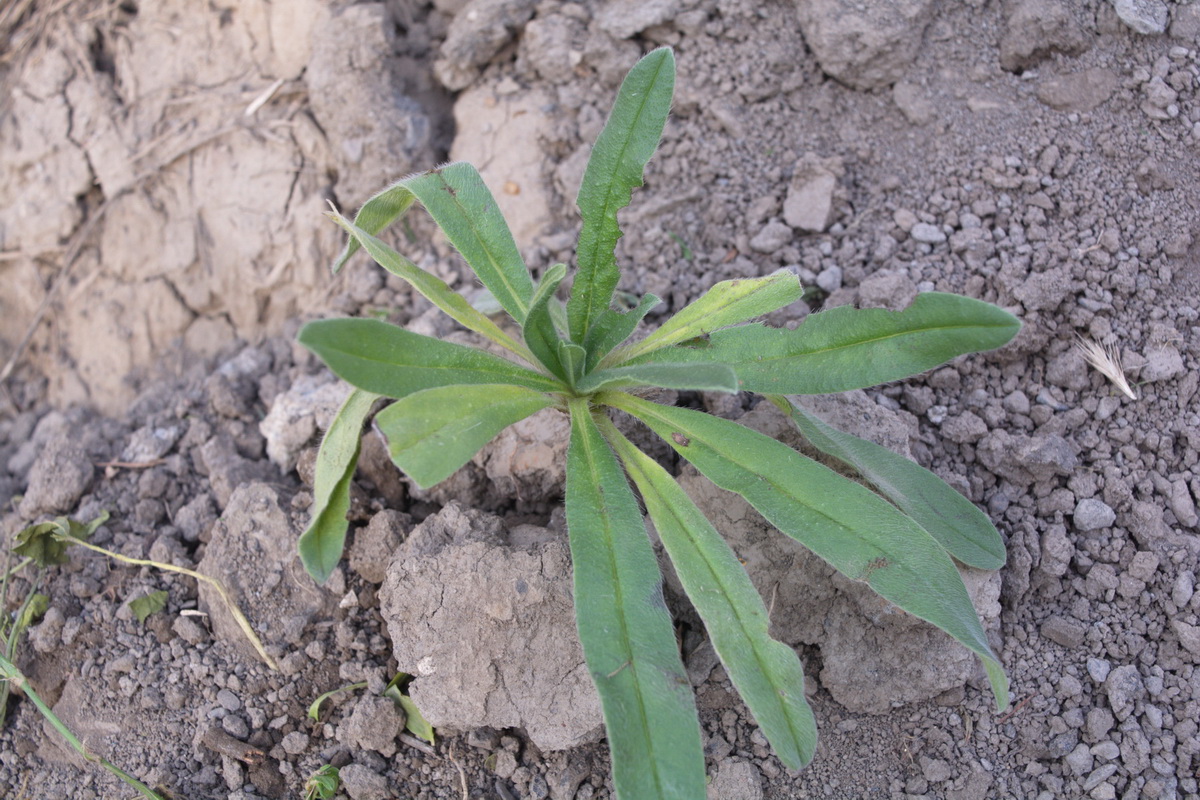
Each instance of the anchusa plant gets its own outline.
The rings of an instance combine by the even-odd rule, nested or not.
[[[1008,705],[1007,679],[989,645],[954,562],[994,570],[1006,560],[1002,541],[986,516],[932,473],[889,451],[827,425],[786,396],[840,392],[905,378],[964,354],[1000,347],[1017,333],[1019,321],[994,305],[951,294],[924,292],[903,312],[842,307],[810,315],[792,331],[752,321],[795,302],[804,291],[792,272],[717,283],[643,339],[629,340],[659,299],[648,294],[630,311],[612,308],[620,274],[613,250],[621,234],[616,212],[627,205],[661,137],[674,88],[674,55],[665,47],[649,53],[628,73],[591,155],[577,200],[583,219],[569,300],[555,296],[569,269],[557,263],[534,280],[478,171],[457,162],[401,180],[369,199],[353,221],[332,215],[351,237],[334,271],[360,248],[463,326],[498,345],[509,357],[413,333],[373,318],[309,322],[298,338],[354,389],[327,431],[317,463],[312,522],[298,543],[303,564],[318,581],[326,580],[342,555],[350,488],[364,423],[380,397],[394,400],[373,417],[395,463],[417,486],[430,487],[450,476],[505,427],[548,407],[570,416],[565,495],[579,640],[603,707],[617,795],[628,800],[705,797],[705,770],[697,712],[662,592],[662,579],[635,488],[731,680],[783,764],[797,770],[812,760],[818,735],[797,653],[768,635],[768,614],[742,565],[723,538],[664,468],[636,447],[611,421],[610,408],[632,414],[719,488],[740,494],[783,534],[803,544],[851,579],[864,582],[889,602],[945,631],[983,659],[998,708]],[[514,324],[511,334],[438,279],[375,237],[415,202],[422,204]],[[647,399],[654,388],[762,394],[792,418],[810,444],[856,471],[864,482],[853,481],[767,436],[728,420]]]

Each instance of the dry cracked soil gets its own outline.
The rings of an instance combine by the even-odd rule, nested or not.
[[[425,333],[460,337],[404,285],[360,260],[333,278],[326,269],[341,241],[322,213],[328,201],[351,210],[388,181],[452,158],[477,163],[535,273],[569,258],[578,223],[572,197],[622,74],[652,46],[675,48],[680,82],[662,146],[624,219],[622,290],[663,296],[662,314],[683,306],[714,281],[794,268],[810,291],[769,321],[786,327],[836,304],[900,308],[921,290],[955,291],[1002,305],[1023,319],[1023,333],[1002,351],[960,359],[928,375],[815,404],[817,413],[929,466],[988,513],[1008,545],[1008,564],[996,575],[968,575],[978,609],[1012,681],[1013,707],[996,713],[977,662],[927,627],[881,607],[675,462],[646,432],[633,431],[718,521],[771,605],[774,633],[801,653],[822,738],[814,765],[795,774],[777,762],[736,696],[670,575],[666,584],[700,711],[712,798],[1149,799],[1200,798],[1199,303],[1200,5],[1179,0],[584,0],[391,0],[381,3],[244,0],[16,0],[0,7],[0,380],[0,496],[4,536],[60,514],[84,521],[109,513],[92,542],[124,555],[198,569],[227,584],[279,668],[259,660],[217,598],[190,578],[74,549],[67,564],[40,573],[27,565],[9,580],[6,613],[34,589],[50,602],[19,647],[19,665],[55,711],[94,750],[175,799],[300,798],[304,778],[324,763],[340,766],[346,798],[602,798],[612,796],[597,707],[574,637],[561,499],[563,420],[548,411],[508,431],[450,480],[428,492],[407,484],[370,431],[355,484],[348,555],[323,587],[306,578],[294,554],[310,503],[314,446],[345,391],[293,338],[302,321],[330,315],[376,315]],[[27,699],[14,695],[0,739],[0,797],[52,800],[129,797],[129,789],[68,750]],[[414,213],[394,239],[410,257],[469,295],[477,287],[428,219]],[[789,438],[778,418],[755,398],[686,393],[668,398]],[[404,732],[405,714],[380,694],[397,671],[439,734],[431,746]],[[1074,348],[1081,335],[1119,352],[1136,398],[1117,392]],[[166,607],[139,623],[129,602],[154,590],[167,592]],[[327,700],[315,721],[305,711],[321,692],[362,683]]]

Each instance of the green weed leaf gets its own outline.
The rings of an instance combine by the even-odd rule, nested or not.
[[[999,709],[1008,704],[1007,680],[989,646],[960,575],[944,549],[929,533],[873,492],[806,457],[778,441],[736,423],[692,410],[662,406],[627,395],[613,395],[613,405],[637,416],[717,486],[741,495],[780,531],[800,542],[849,578],[868,583],[873,590],[902,609],[937,626],[981,657],[992,681],[993,693]]]
[[[634,309],[623,313],[609,309],[604,311],[589,332],[584,347],[588,354],[587,367],[589,371],[595,367],[603,357],[631,336],[648,312],[661,303],[660,299],[652,294],[646,294]]]
[[[412,192],[400,181],[382,190],[368,200],[356,215],[353,224],[364,232],[372,236],[376,235],[407,211],[416,199]],[[345,246],[332,265],[332,273],[337,274],[362,245],[361,239],[351,235]],[[333,218],[342,225],[342,215],[338,214]]]
[[[709,334],[717,330],[762,316],[792,303],[801,298],[804,291],[797,276],[789,271],[781,270],[765,277],[724,281],[716,284],[697,300],[686,306],[644,339],[613,354],[612,363],[616,364]]]
[[[808,441],[815,447],[852,467],[869,483],[927,531],[956,559],[969,566],[989,570],[1000,569],[1007,559],[1004,543],[988,517],[966,498],[932,472],[882,446],[838,430],[798,404],[778,396],[771,396],[771,401],[793,420]]]
[[[318,583],[323,583],[332,573],[341,557],[349,524],[346,517],[350,507],[350,488],[360,449],[363,424],[379,395],[356,389],[347,397],[331,424],[322,443],[316,462],[310,524],[298,540],[299,555],[306,570]]]
[[[158,590],[129,601],[129,609],[135,616],[139,623],[144,623],[149,616],[164,609],[168,599],[168,593],[163,590]]]
[[[49,607],[49,596],[39,593],[33,593],[23,605],[16,621],[14,631],[22,631],[35,623],[45,614]],[[11,637],[14,641],[17,637]]]
[[[608,120],[597,140],[585,171],[577,201],[583,220],[577,251],[577,271],[571,296],[567,306],[571,339],[582,345],[601,315],[608,310],[619,278],[614,249],[621,234],[616,213],[630,203],[632,189],[642,185],[644,168],[658,146],[669,111],[675,78],[675,60],[669,48],[659,48],[641,59],[632,69],[623,82]]]
[[[554,403],[553,399],[539,392],[513,385],[455,385],[425,390],[411,394],[387,407],[376,416],[375,423],[388,440],[389,454],[398,467],[421,487],[427,489],[446,479],[473,457],[477,451],[505,428]]]
[[[340,776],[338,768],[326,763],[316,771],[306,780],[304,789],[305,793],[305,800],[332,800],[336,795],[340,787]]]
[[[732,368],[722,364],[687,364],[654,363],[600,370],[591,373],[577,383],[577,390],[581,392],[592,392],[604,389],[615,389],[639,386],[651,386],[673,389],[735,393],[738,389],[737,377]]]
[[[458,161],[411,177],[401,182],[415,194],[484,285],[518,324],[525,322],[533,292],[532,279],[495,200],[473,165]]]
[[[299,333],[299,341],[319,356],[335,374],[358,388],[388,397],[400,398],[419,390],[456,384],[511,384],[544,391],[554,391],[562,387],[553,379],[481,350],[435,339],[375,319],[337,319],[309,322]]]
[[[719,533],[670,475],[652,459],[640,451],[609,423],[603,429],[634,481],[685,590],[702,619],[716,651],[732,681],[781,761],[791,769],[799,769],[811,762],[817,743],[816,719],[805,697],[803,668],[794,650],[770,637],[768,612],[739,560]]]
[[[524,355],[524,350],[481,311],[452,289],[439,278],[418,266],[363,229],[333,211],[331,218],[349,233],[352,241],[361,244],[378,264],[391,273],[405,280],[427,299],[454,320],[468,329],[476,332],[517,354]]]
[[[562,340],[552,318],[550,307],[554,297],[554,293],[566,274],[566,264],[555,264],[542,276],[531,302],[529,313],[523,326],[523,335],[527,346],[541,364],[564,381],[570,380],[559,359],[559,345]]]
[[[103,510],[96,518],[85,524],[64,516],[51,521],[31,525],[17,533],[12,552],[23,557],[29,557],[40,567],[62,564],[68,561],[67,550],[71,543],[71,539],[86,541],[102,525],[109,519],[109,513]]]
[[[775,329],[753,324],[713,332],[706,348],[677,348],[670,350],[671,360],[732,364],[744,390],[768,394],[817,394],[841,392],[908,377],[940,365],[957,356],[997,348],[1011,340],[1021,326],[1014,316],[996,306],[966,297],[935,292],[921,293],[906,310],[896,312],[880,309],[857,309],[845,306],[810,315],[795,330]]]
[[[406,717],[405,727],[407,731],[431,744],[435,744],[435,734],[433,728],[424,717],[413,700],[405,691],[412,678],[408,673],[400,672],[390,681],[383,694],[390,698],[404,709]]]
[[[568,453],[566,496],[567,519],[574,576],[577,625],[585,659],[601,700],[612,757],[614,782],[618,796],[627,800],[704,798],[705,779],[699,727],[690,685],[677,652],[672,624],[662,596],[661,576],[635,499],[617,460],[593,421],[586,399],[571,402],[572,433]]]

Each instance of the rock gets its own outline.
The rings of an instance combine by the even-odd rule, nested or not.
[[[1044,637],[1069,649],[1076,649],[1082,645],[1087,628],[1077,621],[1055,615],[1048,618],[1042,625],[1040,631]]]
[[[1200,38],[1200,4],[1177,5],[1174,10],[1170,26],[1170,35],[1175,39],[1190,40],[1194,44],[1196,40]]]
[[[381,189],[386,183],[435,164],[435,155],[432,147],[433,123],[419,102],[403,94],[403,87],[388,64],[394,49],[394,28],[383,2],[348,6],[319,25],[320,35],[313,38],[313,50],[305,75],[313,115],[330,141],[340,144],[332,151],[337,168],[338,201],[354,208]]]
[[[762,776],[758,768],[750,762],[728,756],[716,766],[715,774],[707,788],[707,797],[711,800],[729,800],[733,798],[740,800],[761,800],[764,796],[762,785]]]
[[[1076,466],[1077,458],[1071,444],[1058,435],[1013,436],[1001,429],[991,431],[978,442],[977,455],[981,463],[990,470],[1019,486],[1026,486],[1058,476],[1069,476]]]
[[[157,460],[168,454],[183,434],[183,426],[177,425],[170,426],[144,426],[133,433],[128,444],[122,452],[121,459],[128,462],[143,463]]]
[[[382,583],[386,577],[388,564],[403,541],[405,535],[412,525],[411,516],[388,508],[375,514],[367,526],[356,531],[353,542],[349,550],[349,566],[366,581],[376,584]]]
[[[1045,378],[1049,384],[1076,391],[1081,391],[1089,387],[1090,381],[1087,364],[1078,348],[1070,347],[1051,359],[1047,364]]]
[[[843,277],[843,272],[840,266],[834,265],[830,265],[824,269],[817,275],[816,280],[817,287],[828,294],[831,294],[842,287]]]
[[[1093,498],[1084,498],[1077,503],[1073,514],[1074,526],[1079,531],[1086,532],[1109,527],[1115,522],[1116,515],[1112,508],[1099,499]]]
[[[1103,68],[1092,68],[1073,73],[1048,77],[1039,84],[1037,90],[1037,97],[1045,105],[1056,110],[1067,112],[1086,113],[1100,106],[1110,98],[1118,87],[1118,76],[1111,71]]]
[[[284,751],[291,755],[300,755],[310,746],[310,737],[302,731],[294,731],[285,735],[280,743]]]
[[[473,83],[484,66],[507,44],[512,40],[531,17],[537,4],[536,0],[470,0],[453,18],[440,51],[440,58],[434,63],[434,71],[440,81],[450,90],[462,90]]]
[[[1185,366],[1181,355],[1172,343],[1152,343],[1145,351],[1146,364],[1142,368],[1139,376],[1142,381],[1149,382],[1157,382],[1171,379],[1185,371]]]
[[[1193,498],[1186,484],[1182,479],[1171,482],[1171,489],[1168,499],[1168,505],[1180,524],[1186,527],[1196,527],[1200,520]]]
[[[774,253],[792,241],[793,235],[792,229],[787,225],[777,220],[770,220],[750,241],[750,246],[757,252],[768,254]]]
[[[199,447],[199,454],[204,468],[207,472],[212,491],[219,507],[225,508],[236,489],[256,481],[268,481],[277,477],[274,468],[266,462],[248,460],[240,455],[231,437],[222,431]]]
[[[362,695],[356,704],[352,713],[338,726],[337,735],[338,741],[349,747],[375,751],[390,759],[397,752],[396,737],[403,730],[406,720],[405,712],[391,699],[368,693]]]
[[[537,747],[544,750],[565,749],[598,739],[602,723],[599,702],[583,659],[575,628],[569,555],[565,541],[547,532],[525,550],[506,545],[507,534],[500,518],[451,504],[417,526],[391,562],[379,598],[399,668],[415,676],[410,688],[412,698],[432,726],[449,730],[522,727]]]
[[[1169,119],[1179,115],[1178,106],[1174,104],[1178,99],[1178,93],[1172,88],[1159,76],[1154,76],[1151,80],[1144,84],[1143,89],[1144,100],[1141,106],[1141,110],[1152,119],[1163,120]]]
[[[1011,72],[1016,72],[1032,67],[1055,52],[1067,55],[1078,55],[1086,49],[1086,38],[1073,17],[1070,8],[1059,0],[1020,0],[1012,6],[1000,44],[1000,61],[1003,68]]]
[[[1126,719],[1133,711],[1134,703],[1145,695],[1145,687],[1141,676],[1136,666],[1132,665],[1123,665],[1111,670],[1104,682],[1104,689],[1109,701],[1110,708],[1118,721]]]
[[[902,272],[883,271],[875,273],[864,280],[858,285],[859,306],[863,308],[883,308],[896,311],[906,308],[915,298],[918,292],[915,284]]]
[[[1069,274],[1064,269],[1054,268],[1041,273],[1032,273],[1020,284],[1013,289],[1013,294],[1024,306],[1027,310],[1053,310],[1065,300],[1072,290]]]
[[[965,411],[961,414],[949,417],[943,422],[941,430],[944,436],[951,441],[958,443],[974,443],[987,434],[988,430],[987,424],[979,417],[971,411]]]
[[[319,432],[327,429],[351,390],[349,385],[334,379],[328,373],[301,376],[287,391],[276,396],[267,415],[259,424],[259,429],[266,440],[266,452],[269,459],[285,473],[294,469],[300,452]]]
[[[574,76],[576,68],[581,62],[587,37],[586,29],[582,21],[560,14],[553,14],[533,19],[526,25],[520,48],[521,58],[531,66],[543,80],[553,84],[568,83]]]
[[[352,763],[340,768],[339,773],[342,789],[354,800],[384,800],[390,796],[390,792],[387,780],[384,776],[364,766]]]
[[[791,228],[812,233],[825,231],[832,219],[834,190],[843,170],[840,159],[821,159],[813,153],[807,153],[793,166],[793,173],[783,207],[784,220]]]
[[[51,439],[42,451],[37,455],[29,474],[29,483],[18,510],[19,515],[26,520],[33,520],[42,515],[67,513],[72,510],[91,484],[95,469],[87,452],[79,442],[77,434],[62,434]]]
[[[681,0],[609,0],[599,6],[596,13],[595,22],[605,32],[617,39],[628,39],[648,28],[668,22],[674,19],[681,10]]]
[[[320,592],[297,562],[295,542],[300,532],[282,508],[277,491],[267,484],[251,482],[240,486],[234,491],[221,517],[213,526],[210,540],[197,568],[201,573],[218,578],[266,645],[297,644],[303,631],[303,621],[329,610],[332,599],[328,592]],[[257,653],[215,590],[202,581],[198,586],[201,607],[207,614],[214,635],[253,659],[258,659]]]
[[[932,17],[930,0],[896,0],[886,3],[858,3],[851,0],[810,0],[797,4],[798,17],[805,42],[814,53],[823,71],[838,80],[860,90],[880,88],[894,83],[903,77],[919,51],[925,30]]]
[[[1117,15],[1123,23],[1136,32],[1145,35],[1155,35],[1162,34],[1166,31],[1169,14],[1167,4],[1159,0],[1114,0],[1114,5]]]
[[[1171,626],[1178,637],[1182,648],[1196,657],[1200,659],[1200,626],[1192,625],[1177,619],[1171,621]]]
[[[924,125],[935,119],[937,108],[918,84],[903,81],[899,81],[893,86],[892,93],[893,100],[907,120],[914,125]]]
[[[929,223],[919,222],[911,226],[910,235],[915,241],[931,244],[937,244],[945,242],[947,238],[943,231],[938,227]]]

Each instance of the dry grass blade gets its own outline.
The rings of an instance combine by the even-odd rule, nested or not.
[[[1076,346],[1090,365],[1102,374],[1122,392],[1132,400],[1137,400],[1138,396],[1131,387],[1124,374],[1116,347],[1112,345],[1103,345],[1081,336],[1076,339]]]

